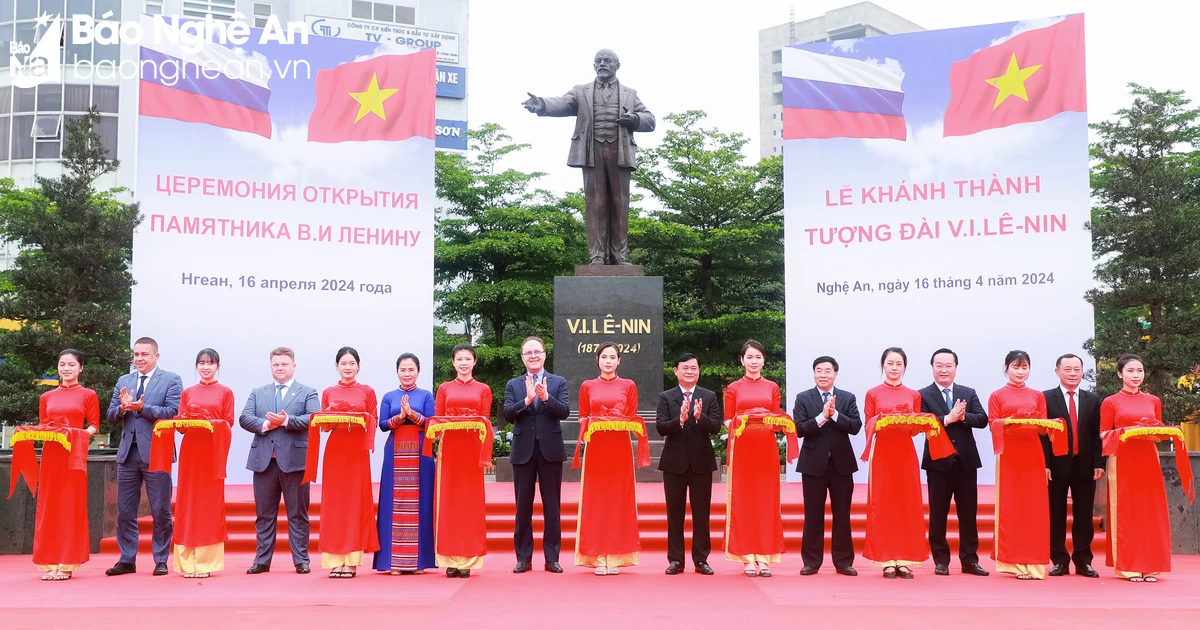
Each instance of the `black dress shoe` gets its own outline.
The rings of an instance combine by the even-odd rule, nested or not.
[[[981,567],[978,563],[969,563],[962,566],[961,573],[979,576],[988,576],[989,572]]]
[[[696,563],[695,572],[699,573],[703,575],[713,575],[714,571],[708,563],[704,562]]]
[[[166,562],[160,562],[155,565],[152,575],[157,576],[168,575],[168,568]]]
[[[858,574],[857,570],[852,567],[836,567],[835,570],[837,574],[848,576],[857,576]]]
[[[562,573],[563,571],[561,565],[557,562],[547,562],[544,567],[545,571],[553,573]]]
[[[455,568],[446,568],[446,578],[455,578],[459,577],[459,570]]]
[[[511,572],[518,574],[527,572],[531,570],[531,566],[529,562],[518,561]]]
[[[1090,565],[1076,566],[1076,574],[1084,576],[1090,578],[1099,578],[1100,576],[1098,572]]]
[[[458,578],[469,578],[471,573],[471,569],[462,569],[458,571]]]
[[[136,572],[136,565],[132,563],[125,563],[119,562],[105,572],[107,576],[114,576],[118,575],[131,574]]]
[[[818,573],[819,569],[818,567],[808,566],[804,566],[800,571],[800,576],[809,576],[814,575]]]
[[[1067,575],[1069,572],[1067,565],[1063,564],[1055,564],[1049,572],[1048,575],[1050,576],[1057,577]]]
[[[672,561],[669,565],[665,572],[666,575],[675,575],[679,574],[683,572],[684,567],[682,563]]]
[[[310,574],[310,567],[308,563],[301,563],[294,566],[297,574]]]
[[[949,576],[949,570],[948,565],[944,564],[935,564],[935,575],[944,576]]]
[[[269,572],[270,568],[269,565],[259,564],[255,563],[245,572],[248,574],[257,574]]]

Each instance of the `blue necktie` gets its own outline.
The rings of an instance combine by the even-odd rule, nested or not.
[[[823,400],[823,404],[827,404],[830,396],[830,392],[824,392],[822,395]]]
[[[135,394],[134,400],[136,401],[142,399],[144,395],[144,388],[147,377],[146,375],[139,375],[139,384]]]
[[[532,407],[536,410],[539,406],[541,401],[539,397],[535,394]],[[534,380],[535,386],[541,383],[542,375],[543,374],[539,373],[534,376]]]
[[[943,392],[946,405],[948,411],[952,410],[954,405],[952,400],[951,391],[949,388],[943,388],[942,392]]]
[[[278,413],[282,411],[283,403],[283,397],[282,393],[285,386],[282,384],[276,384],[275,407],[275,412]]]

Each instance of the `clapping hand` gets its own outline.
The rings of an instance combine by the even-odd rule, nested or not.
[[[533,374],[527,373],[525,383],[526,392],[525,403],[527,405],[531,404],[533,401],[535,393],[534,379]]]
[[[548,397],[548,390],[546,386],[544,381],[536,384],[534,390],[537,397],[543,402],[547,401]]]
[[[143,409],[144,405],[144,396],[134,401],[132,401],[127,404],[126,407],[129,411],[139,412]]]
[[[120,404],[123,409],[127,409],[132,402],[132,395],[126,388],[122,387],[119,393]]]
[[[832,417],[836,411],[836,395],[831,395],[824,405],[822,411],[822,415],[827,419],[832,419]]]
[[[696,398],[694,405],[694,414],[698,419],[701,417],[703,406],[702,400]]]
[[[946,415],[945,420],[945,424],[949,424],[963,420],[965,416],[965,411],[966,405],[964,400],[957,400],[955,403],[949,414]]]
[[[400,413],[402,419],[409,419],[413,417],[413,412],[409,402],[409,397],[407,394],[402,396],[401,403],[401,415]]]
[[[679,420],[681,425],[685,424],[689,417],[689,410],[688,405],[681,404],[680,415]]]

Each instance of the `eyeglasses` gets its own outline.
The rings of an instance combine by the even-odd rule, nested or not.
[[[546,354],[545,350],[539,350],[535,351],[527,351],[522,353],[522,357],[529,357],[542,356]]]

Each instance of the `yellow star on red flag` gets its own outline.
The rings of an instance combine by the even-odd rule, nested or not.
[[[1019,98],[1028,102],[1028,96],[1024,83],[1032,75],[1041,68],[1041,64],[1020,68],[1015,52],[1012,56],[1005,74],[985,80],[991,85],[998,89],[993,109],[997,108],[1011,95]]]
[[[365,92],[353,92],[348,94],[360,104],[355,120],[355,124],[368,114],[373,113],[379,116],[382,120],[386,120],[386,114],[383,106],[383,102],[400,90],[396,89],[379,89],[377,74],[373,73],[368,87]]]

